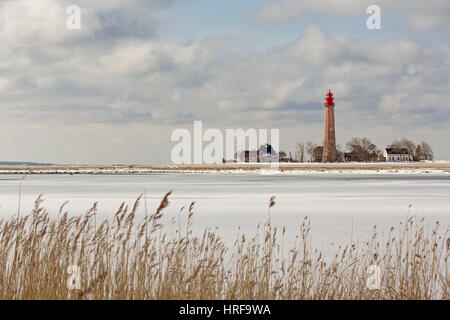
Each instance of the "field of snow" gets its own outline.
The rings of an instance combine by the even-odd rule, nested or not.
[[[313,173],[293,175],[271,171],[267,174],[238,174],[222,175],[200,174],[90,175],[27,175],[23,181],[23,175],[0,175],[0,218],[7,218],[18,213],[20,188],[20,215],[29,213],[37,196],[43,193],[45,201],[43,205],[55,216],[63,202],[70,201],[66,208],[70,214],[82,214],[97,200],[99,217],[111,217],[123,200],[131,206],[139,194],[146,194],[148,212],[154,212],[165,192],[173,191],[169,207],[165,212],[165,221],[173,230],[178,224],[170,225],[171,218],[176,218],[180,208],[192,201],[196,201],[193,225],[194,232],[201,232],[205,227],[218,228],[226,241],[232,242],[240,232],[255,235],[257,223],[264,224],[268,215],[267,203],[270,196],[276,196],[276,204],[271,211],[272,222],[275,226],[287,228],[286,241],[293,241],[303,219],[307,215],[311,222],[313,242],[317,245],[326,248],[352,240],[359,241],[367,240],[375,224],[380,235],[384,236],[391,226],[396,226],[408,216],[425,217],[429,227],[438,219],[446,228],[450,225],[450,175],[433,173],[423,174],[385,174],[357,173]],[[137,214],[144,216],[144,201]],[[180,215],[186,218],[185,212]]]

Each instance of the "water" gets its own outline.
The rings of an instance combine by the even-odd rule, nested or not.
[[[380,235],[385,235],[391,226],[396,226],[409,215],[424,216],[429,227],[438,219],[445,228],[450,224],[450,176],[436,175],[415,176],[411,175],[352,175],[314,174],[303,176],[274,175],[268,176],[200,174],[150,174],[146,175],[29,175],[22,181],[23,175],[0,175],[0,218],[7,218],[18,213],[19,188],[21,184],[21,214],[29,213],[37,196],[43,193],[45,201],[43,205],[55,216],[63,202],[70,201],[66,208],[73,215],[82,214],[98,200],[99,216],[111,217],[123,200],[131,206],[140,194],[146,193],[148,211],[153,212],[166,192],[173,191],[170,201],[170,207],[165,210],[165,221],[168,225],[172,217],[176,217],[181,207],[195,200],[195,213],[193,223],[193,232],[200,233],[205,227],[218,228],[223,239],[231,244],[239,233],[255,235],[257,223],[262,225],[268,218],[268,198],[276,195],[276,205],[270,210],[273,225],[287,228],[286,239],[293,242],[305,215],[311,220],[313,244],[322,248],[331,248],[341,243],[367,240],[375,224]],[[144,204],[138,210],[138,216],[144,217]],[[177,228],[178,223],[167,228]],[[186,230],[184,221],[181,230]],[[181,215],[186,219],[186,212]]]

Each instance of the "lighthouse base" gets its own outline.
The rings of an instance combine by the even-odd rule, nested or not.
[[[338,154],[336,148],[331,146],[332,147],[326,147],[326,145],[323,149],[322,163],[323,162],[337,162],[338,160]]]

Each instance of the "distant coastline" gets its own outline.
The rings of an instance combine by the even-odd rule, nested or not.
[[[44,164],[21,162],[0,162],[0,174],[103,174],[107,175],[116,174],[269,174],[279,174],[296,175],[320,173],[347,174],[450,174],[450,162],[444,161],[437,161],[433,162],[379,163],[285,163],[276,164],[252,163],[232,163],[220,165],[105,165],[101,166],[97,165],[62,165]]]
[[[51,166],[55,166],[55,164],[51,163],[30,162],[25,162],[11,161],[0,161],[0,166],[31,166],[36,167]]]

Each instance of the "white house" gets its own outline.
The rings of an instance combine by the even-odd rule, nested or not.
[[[413,161],[412,156],[411,156],[406,148],[385,148],[384,155],[385,161],[390,162],[400,162]]]

